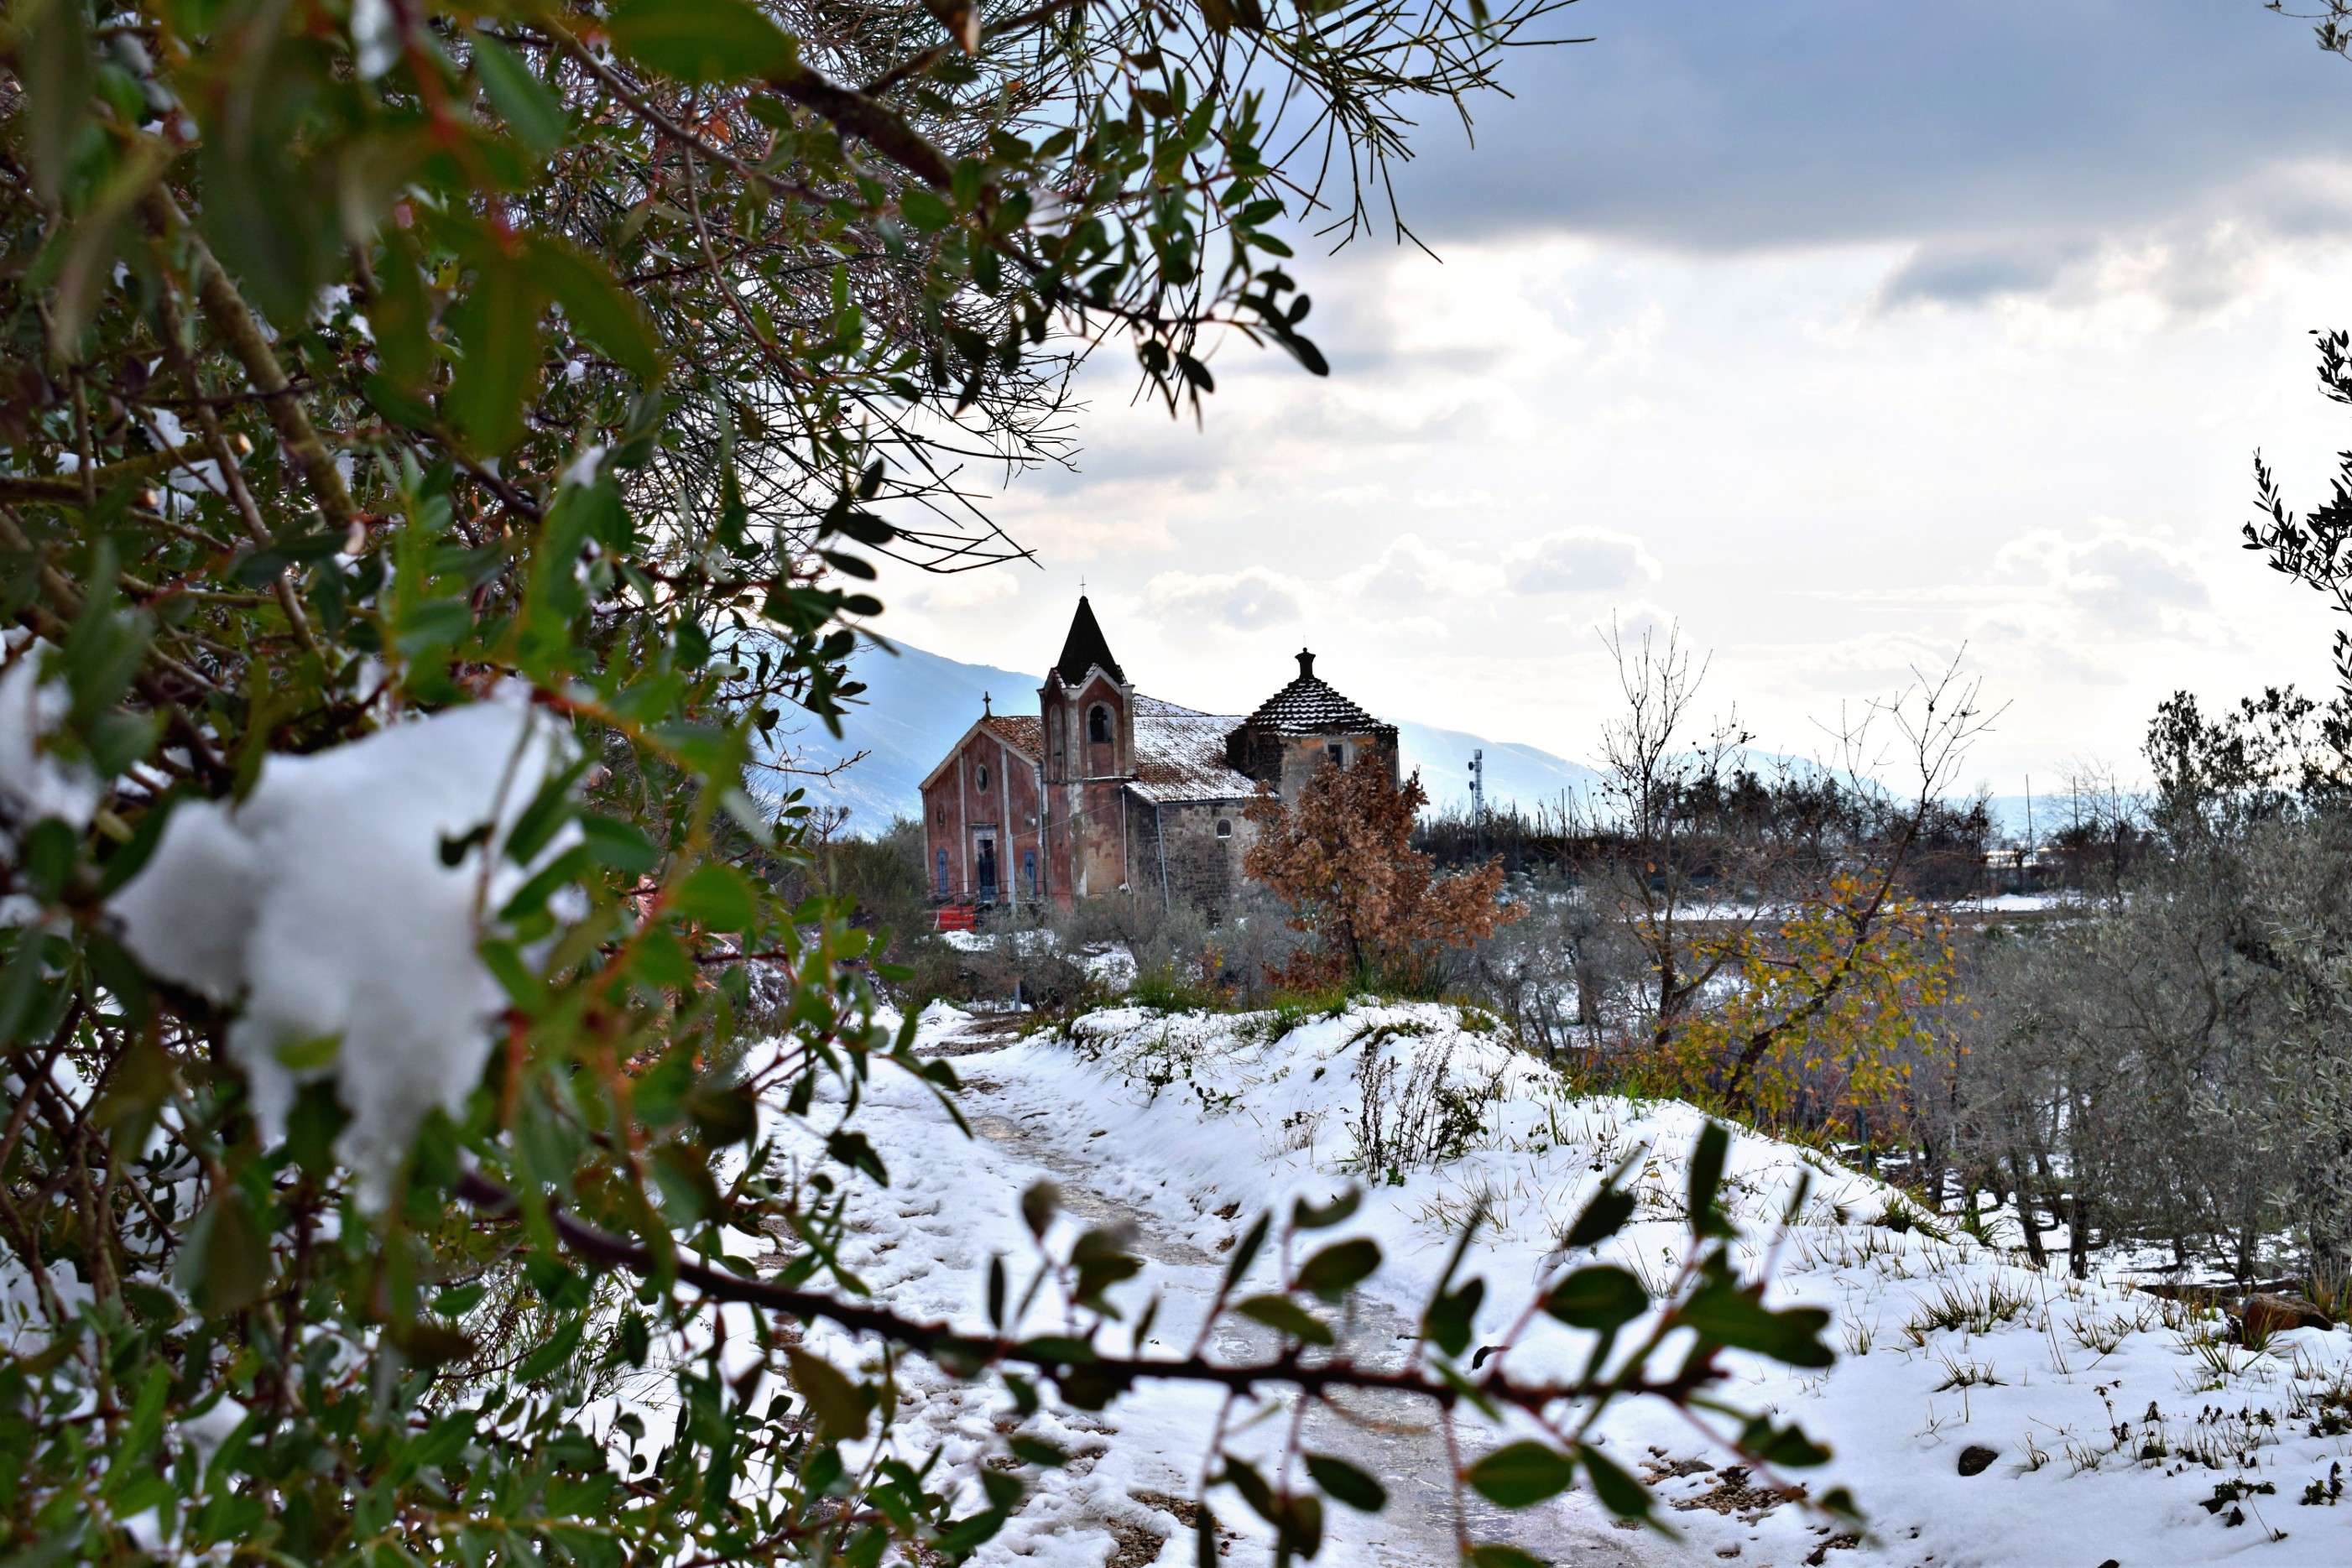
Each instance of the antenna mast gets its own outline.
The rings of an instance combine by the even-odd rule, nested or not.
[[[1474,855],[1483,854],[1483,821],[1485,812],[1483,748],[1475,748],[1469,766],[1469,789],[1471,798],[1474,836]]]

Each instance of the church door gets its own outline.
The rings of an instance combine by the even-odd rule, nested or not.
[[[992,834],[982,833],[975,837],[975,875],[977,897],[981,903],[993,903],[997,895],[998,873],[995,840]]]

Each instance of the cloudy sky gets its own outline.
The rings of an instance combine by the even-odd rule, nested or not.
[[[1614,692],[1602,630],[1672,624],[1711,659],[1705,696],[1779,748],[1811,750],[1825,720],[1959,654],[2007,712],[1975,753],[1969,779],[2007,794],[2087,763],[2128,770],[2153,705],[2179,686],[2217,702],[2284,680],[2325,685],[2328,624],[2318,602],[2237,547],[2257,446],[2309,497],[2352,438],[2352,415],[2312,392],[2310,329],[2352,323],[2352,68],[2254,0],[1580,0],[1566,20],[1594,42],[1517,58],[1479,119],[1476,150],[1441,126],[1402,185],[1407,214],[1439,256],[1370,244],[1302,267],[1333,377],[1315,382],[1283,359],[1228,345],[1204,431],[1133,404],[1123,350],[1089,371],[1079,471],[1016,482],[1000,510],[1041,562],[946,581],[893,581],[891,630],[951,657],[1043,670],[1083,580],[1129,672],[1146,690],[1202,707],[1244,711],[1286,677],[1302,643],[1340,687],[1377,710],[1588,758]]]

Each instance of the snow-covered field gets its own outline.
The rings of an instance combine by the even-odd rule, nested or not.
[[[2035,1272],[1973,1239],[1888,1226],[1892,1190],[1805,1150],[1747,1137],[1735,1144],[1727,1191],[1754,1265],[1772,1270],[1775,1304],[1799,1300],[1832,1309],[1838,1364],[1812,1375],[1743,1361],[1731,1397],[1799,1421],[1837,1456],[1808,1486],[1850,1486],[1871,1524],[1860,1541],[1748,1484],[1690,1420],[1666,1408],[1626,1407],[1608,1418],[1608,1450],[1653,1479],[1678,1540],[1615,1528],[1581,1490],[1518,1515],[1475,1509],[1473,1537],[1515,1540],[1561,1563],[2174,1565],[2235,1559],[2276,1565],[2352,1563],[2352,1507],[2300,1500],[2352,1449],[2352,1333],[2286,1333],[2253,1355],[2160,1299]],[[857,1195],[858,1239],[844,1260],[899,1309],[981,1326],[985,1269],[1002,1254],[1019,1285],[1034,1249],[1016,1211],[1021,1192],[1048,1178],[1066,1195],[1065,1227],[1130,1223],[1148,1267],[1116,1300],[1161,1296],[1155,1347],[1178,1354],[1191,1343],[1235,1236],[1267,1204],[1365,1185],[1365,1205],[1343,1232],[1376,1238],[1387,1260],[1347,1333],[1356,1354],[1400,1356],[1454,1233],[1476,1206],[1491,1215],[1470,1264],[1489,1283],[1479,1343],[1496,1342],[1559,1264],[1554,1239],[1617,1161],[1637,1155],[1638,1218],[1601,1255],[1656,1280],[1670,1277],[1685,1239],[1683,1162],[1701,1123],[1689,1106],[1570,1098],[1549,1074],[1452,1007],[1359,1005],[1340,1017],[1174,1016],[1126,1008],[1087,1015],[1066,1039],[1043,1034],[990,1050],[968,1016],[937,1006],[919,1023],[924,1051],[955,1052],[974,1137],[960,1134],[928,1087],[902,1075],[876,1082],[857,1117],[894,1176]],[[1022,1427],[1074,1453],[982,1557],[995,1563],[1139,1565],[1192,1562],[1189,1509],[1220,1413],[1215,1395],[1161,1385],[1093,1415],[1045,1410]],[[1331,1508],[1323,1562],[1395,1568],[1451,1561],[1454,1523],[1444,1441],[1423,1409],[1357,1401],[1352,1420],[1324,1412],[1309,1421],[1307,1445],[1372,1469],[1392,1496],[1379,1517]],[[1003,1399],[919,1374],[894,1440],[967,1467],[1001,1452],[1015,1424]],[[1541,1320],[1507,1354],[1517,1373],[1568,1375],[1580,1366],[1589,1336]],[[1362,1158],[1368,1143],[1411,1143],[1416,1106],[1436,1129],[1448,1099],[1470,1111],[1437,1159]],[[1265,1551],[1256,1522],[1229,1492],[1213,1500],[1243,1562]],[[1235,1453],[1277,1454],[1285,1424],[1276,1419],[1226,1437]],[[810,1343],[848,1364],[877,1351],[818,1331]],[[1235,1331],[1211,1343],[1236,1358],[1268,1348]],[[1779,1225],[1801,1175],[1811,1185],[1799,1224]],[[1958,1473],[1970,1447],[1996,1456],[1977,1475]],[[1472,1450],[1507,1435],[1469,1428]]]

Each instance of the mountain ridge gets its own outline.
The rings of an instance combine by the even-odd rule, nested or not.
[[[780,794],[799,784],[814,805],[848,808],[845,828],[853,833],[879,833],[897,817],[919,812],[920,782],[982,714],[984,697],[993,711],[1010,715],[1035,714],[1039,674],[955,660],[899,641],[891,652],[866,643],[850,658],[851,674],[867,688],[844,720],[844,737],[836,741],[813,718],[780,734],[767,758],[769,788]],[[1601,777],[1591,768],[1524,743],[1496,741],[1465,731],[1396,717],[1405,770],[1419,769],[1433,806],[1442,810],[1468,804],[1468,764],[1474,750],[1485,751],[1488,806],[1554,806],[1564,799],[1583,800]]]
[[[811,770],[836,769],[829,779],[772,770],[768,786],[778,795],[800,783],[815,805],[848,808],[847,831],[861,834],[880,832],[897,817],[919,812],[920,782],[982,714],[983,697],[1000,714],[1034,714],[1039,674],[955,660],[902,642],[893,653],[866,643],[851,657],[852,673],[868,687],[845,721],[845,737],[835,742],[813,717],[783,734],[781,753],[800,752],[799,766]],[[1466,731],[1405,719],[1390,719],[1397,725],[1406,771],[1419,768],[1433,807],[1442,810],[1468,806],[1467,765],[1474,749],[1486,752],[1488,807],[1554,808],[1565,800],[1587,807],[1601,776],[1595,768],[1525,743],[1493,740]],[[1987,801],[1999,837],[2021,838],[2029,817],[2046,834],[2063,818],[2063,797],[1990,796]],[[1805,768],[1812,765],[1777,753],[1755,752],[1757,763]]]

